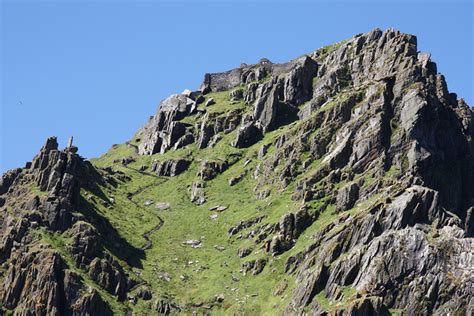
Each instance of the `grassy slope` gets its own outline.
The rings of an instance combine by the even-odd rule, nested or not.
[[[225,303],[213,309],[213,313],[262,314],[272,315],[282,310],[288,302],[294,280],[283,272],[283,264],[288,257],[304,249],[311,241],[312,235],[335,218],[331,204],[322,214],[317,221],[302,234],[294,248],[277,257],[269,258],[269,262],[262,273],[256,276],[243,276],[239,271],[243,262],[266,256],[261,249],[256,249],[248,258],[240,258],[235,254],[242,245],[255,247],[252,240],[238,240],[228,236],[227,229],[242,220],[249,219],[262,214],[266,215],[264,222],[274,223],[285,213],[296,210],[301,206],[290,199],[294,186],[290,185],[285,192],[275,192],[265,200],[256,200],[253,191],[255,183],[249,172],[241,182],[234,186],[229,186],[227,182],[230,177],[240,174],[244,169],[253,170],[257,162],[256,154],[262,143],[270,143],[279,136],[297,127],[299,123],[286,126],[265,135],[264,140],[247,149],[236,149],[229,145],[235,136],[235,132],[225,135],[215,148],[199,150],[193,144],[177,151],[172,150],[163,155],[137,156],[129,145],[116,145],[105,155],[91,161],[98,167],[111,166],[129,176],[131,180],[120,184],[117,188],[102,188],[107,196],[116,200],[112,208],[107,208],[96,200],[93,204],[113,225],[128,242],[137,247],[143,246],[146,240],[141,236],[159,223],[158,215],[165,221],[163,227],[151,236],[153,247],[146,251],[146,258],[142,261],[143,269],[133,269],[154,288],[155,297],[168,297],[180,304],[192,303],[198,305],[212,303],[216,294],[224,293]],[[225,172],[206,184],[207,203],[199,206],[192,204],[189,198],[189,189],[196,176],[200,159],[224,158],[233,153],[238,153],[243,157]],[[186,156],[190,152],[194,159],[188,171],[174,178],[159,178],[151,174],[145,175],[137,171],[141,165],[150,166],[152,161]],[[226,92],[210,95],[218,102],[210,108],[215,112],[224,112],[246,107],[243,103],[229,104]],[[271,293],[282,279],[289,280],[289,287],[282,296],[275,297]],[[228,209],[220,214],[216,221],[211,220],[209,208],[217,204],[227,205]],[[136,306],[130,306],[138,315],[150,312],[151,302],[140,301]],[[202,248],[195,249],[181,244],[188,239],[202,239]],[[126,167],[112,161],[131,155],[137,160]],[[167,202],[171,204],[171,210],[158,211],[154,206],[156,202]],[[171,282],[164,281],[159,277],[164,271],[171,276]],[[132,197],[133,203],[127,199],[127,194],[141,191]],[[220,251],[213,246],[223,246],[226,250]],[[154,201],[150,206],[144,206],[147,200]],[[244,162],[248,159],[253,160],[244,168]],[[192,122],[194,118],[187,118],[188,122]],[[234,281],[232,276],[240,280]]]

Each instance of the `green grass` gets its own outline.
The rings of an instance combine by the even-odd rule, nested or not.
[[[235,138],[235,132],[224,135],[214,148],[199,150],[193,145],[176,151],[172,150],[162,155],[138,156],[126,146],[117,146],[105,155],[91,161],[97,166],[103,167],[111,165],[132,179],[122,183],[116,188],[109,186],[102,188],[107,197],[116,200],[112,209],[107,208],[97,199],[92,203],[99,213],[108,218],[119,234],[136,247],[142,247],[145,242],[142,235],[159,223],[158,215],[165,221],[163,227],[151,236],[153,247],[146,252],[146,258],[142,261],[143,269],[131,268],[150,284],[156,296],[172,297],[180,306],[191,303],[212,303],[215,295],[222,293],[227,297],[221,307],[213,308],[213,313],[262,314],[272,315],[285,308],[295,281],[288,275],[289,287],[282,296],[275,297],[271,294],[284,275],[283,266],[286,259],[311,241],[311,234],[333,219],[333,207],[326,209],[315,224],[302,235],[295,248],[278,257],[271,258],[251,240],[240,240],[228,236],[228,229],[240,221],[266,215],[261,224],[278,222],[283,214],[296,211],[302,205],[291,200],[294,184],[281,192],[272,191],[272,195],[264,200],[256,200],[253,191],[257,182],[250,176],[257,163],[256,153],[263,143],[273,143],[275,139],[284,134],[292,134],[302,123],[298,122],[278,129],[267,134],[262,142],[245,149],[234,148],[230,144]],[[201,159],[231,159],[236,160],[226,171],[207,183],[205,189],[207,202],[200,207],[190,202],[189,188],[196,179]],[[160,178],[139,173],[136,169],[142,165],[150,165],[153,160],[163,160],[188,155],[190,151],[193,161],[186,172],[174,178]],[[269,261],[262,273],[256,276],[249,275],[243,276],[239,271],[244,261],[267,256]],[[228,93],[211,94],[218,104],[208,107],[223,110],[234,110],[238,104],[219,106],[228,97]],[[216,221],[210,220],[209,206],[225,205],[229,208],[220,214]],[[244,245],[254,247],[254,252],[247,258],[239,258],[236,254],[238,249]],[[125,167],[112,161],[126,155],[134,156],[136,161]],[[137,314],[150,313],[150,304],[142,302],[132,307]],[[202,239],[202,248],[195,249],[181,244],[188,239]],[[246,176],[237,185],[228,186],[228,179],[244,172]],[[166,202],[171,204],[170,210],[159,211],[154,208],[154,202]],[[166,282],[158,277],[162,271],[171,275],[171,282]],[[132,203],[126,196],[131,192],[137,192],[142,188],[146,188],[132,198]],[[319,167],[319,159],[311,165],[310,170]],[[223,251],[215,250],[214,245],[225,247]],[[150,206],[145,206],[145,200],[154,200]],[[274,153],[273,145],[267,155]],[[237,277],[239,282],[233,281],[232,276]],[[182,275],[186,276],[186,281],[181,280]],[[253,160],[244,167],[248,159]],[[82,192],[86,195],[93,192]]]
[[[193,304],[212,304],[216,294],[224,294],[225,299],[222,304],[213,308],[212,313],[218,315],[230,314],[273,315],[282,311],[288,305],[292,289],[296,286],[293,276],[284,273],[284,263],[289,257],[297,254],[314,242],[313,236],[340,216],[359,214],[377,200],[377,196],[358,204],[352,209],[340,214],[335,214],[335,206],[328,203],[329,197],[307,203],[311,212],[318,212],[318,219],[301,234],[293,248],[278,256],[271,257],[252,239],[241,239],[228,235],[228,229],[243,220],[247,220],[264,215],[262,222],[240,232],[244,234],[262,225],[277,223],[285,213],[298,211],[304,202],[291,200],[297,183],[324,167],[322,158],[314,161],[283,190],[278,190],[271,182],[258,189],[271,188],[271,195],[263,200],[256,200],[254,191],[258,182],[251,176],[258,163],[257,153],[262,144],[271,144],[266,157],[276,154],[278,150],[272,145],[279,136],[287,135],[291,142],[296,140],[305,126],[323,112],[331,109],[347,99],[350,94],[340,93],[331,101],[308,118],[279,128],[266,134],[263,140],[248,148],[240,149],[230,146],[238,131],[222,135],[222,139],[212,148],[198,150],[196,143],[177,150],[169,150],[164,155],[138,156],[133,147],[125,144],[115,146],[104,155],[91,161],[97,168],[109,167],[125,175],[129,180],[121,180],[121,176],[114,176],[117,186],[101,184],[102,198],[98,193],[83,189],[81,193],[93,211],[105,217],[116,230],[118,235],[135,248],[143,247],[147,241],[142,237],[164,220],[163,226],[149,237],[154,245],[145,252],[145,257],[140,259],[141,266],[130,266],[121,261],[132,276],[136,274],[153,288],[154,298],[167,297],[183,307]],[[197,174],[202,160],[227,160],[230,166],[227,170],[212,180],[206,182],[205,191],[207,202],[199,206],[190,202],[190,189],[193,183],[198,180]],[[152,163],[177,158],[185,158],[192,161],[187,171],[176,177],[168,178],[138,171],[141,166],[151,167]],[[245,112],[251,109],[242,102],[231,103],[227,91],[207,94],[206,99],[213,98],[217,103],[206,108],[207,112],[216,116],[226,115],[231,111]],[[263,272],[256,276],[241,274],[240,269],[245,261],[266,258],[268,262]],[[64,247],[67,242],[64,236],[47,235],[43,238],[63,253],[70,267],[70,261]],[[136,315],[152,314],[152,301],[139,301],[138,305],[129,305]],[[309,137],[330,137],[334,127],[327,127],[315,130]],[[209,208],[216,205],[226,205],[228,209],[218,214],[217,220],[211,220]],[[273,296],[273,292],[283,278],[288,280],[288,287],[282,296]],[[236,255],[238,248],[251,247],[253,251],[247,258],[240,258]],[[125,304],[117,304],[109,294],[101,292],[116,311],[124,308]],[[202,247],[194,249],[182,243],[190,239],[202,240]],[[315,297],[321,305],[329,308],[335,304],[326,300],[321,293]],[[245,173],[244,178],[234,186],[228,186],[228,179]],[[192,125],[199,124],[203,118],[195,115],[186,118],[186,122]],[[354,289],[345,286],[342,290],[344,301],[354,294]],[[130,155],[136,160],[125,167],[117,161]],[[170,210],[159,210],[154,207],[156,202],[170,203]],[[160,278],[161,273],[167,273],[172,278],[169,282]],[[302,152],[299,157],[301,161],[310,158],[309,153]],[[104,203],[105,199],[113,202],[110,208]],[[334,191],[346,183],[341,182],[335,186]],[[88,285],[91,281],[84,275],[84,280]],[[284,161],[274,169],[278,170],[283,166]],[[214,246],[225,247],[221,252]],[[138,145],[135,137],[130,143]],[[149,206],[145,205],[148,200],[154,201]],[[386,172],[391,176],[393,171]],[[246,160],[252,161],[245,165]]]
[[[234,110],[239,110],[247,108],[245,104],[242,100],[235,102],[230,102],[229,91],[223,91],[221,92],[213,92],[206,95],[206,101],[202,105],[202,107],[208,99],[213,98],[216,104],[206,107],[205,108],[208,113],[223,113],[228,112]]]

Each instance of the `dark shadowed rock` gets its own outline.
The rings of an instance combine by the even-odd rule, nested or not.
[[[227,162],[218,160],[214,161],[208,160],[204,160],[206,161],[203,161],[198,172],[197,176],[201,178],[202,180],[206,181],[214,179],[217,175],[227,170],[228,166]]]
[[[152,166],[152,171],[155,171],[158,176],[167,176],[174,177],[186,171],[190,164],[190,161],[183,159],[174,159],[172,160],[167,160],[160,163]]]
[[[336,203],[336,207],[338,211],[344,211],[352,208],[357,200],[359,195],[359,186],[355,183],[350,183],[342,188],[337,192]]]
[[[233,142],[233,146],[237,147],[238,148],[245,148],[250,146],[254,144],[263,138],[263,135],[261,130],[254,122],[250,122],[250,123],[241,126],[238,131],[235,141]]]

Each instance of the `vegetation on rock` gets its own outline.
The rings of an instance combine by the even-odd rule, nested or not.
[[[283,314],[304,314],[365,315],[391,313],[420,314],[467,314],[472,311],[474,232],[474,157],[472,109],[447,90],[446,81],[426,55],[417,52],[416,37],[393,30],[375,30],[326,47],[285,64],[272,64],[269,60],[218,74],[207,74],[200,91],[186,91],[163,100],[155,116],[127,143],[113,146],[104,156],[86,161],[78,155],[75,146],[60,151],[55,138],[50,138],[30,165],[4,173],[0,183],[0,264],[2,312],[18,315],[41,314],[67,315],[126,314],[144,315],[181,313],[266,315]]]

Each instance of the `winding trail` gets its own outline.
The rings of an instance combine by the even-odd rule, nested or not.
[[[145,245],[140,249],[145,250],[143,251],[150,249],[153,245],[149,235],[151,235],[157,231],[163,226],[164,222],[164,221],[161,217],[157,216],[160,222],[152,229],[149,231],[143,234],[142,236],[146,241]]]
[[[144,233],[142,236],[146,241],[145,245],[140,248],[144,251],[150,249],[153,245],[152,240],[151,242],[150,236],[159,230],[164,224],[164,221],[158,214],[157,217],[159,221],[160,222],[156,225],[150,230]],[[134,192],[129,192],[127,195],[127,199],[132,203],[138,208],[144,211],[147,211],[140,204],[133,200],[133,197],[144,192],[146,190],[153,186],[162,184],[168,181],[169,180],[165,178],[163,182],[156,184],[158,183],[152,183],[140,188]]]

